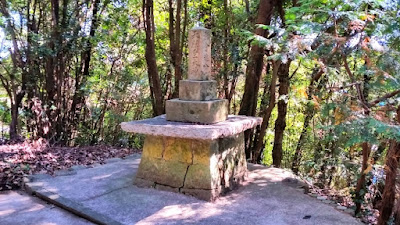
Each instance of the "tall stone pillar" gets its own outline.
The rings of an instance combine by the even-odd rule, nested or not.
[[[173,99],[166,102],[166,119],[172,121],[192,122],[206,124],[210,124],[220,122],[227,119],[228,111],[228,99],[217,99],[217,82],[212,79],[211,68],[211,31],[202,27],[195,27],[189,31],[189,57],[188,80],[180,80],[179,93],[179,99]]]
[[[189,51],[188,80],[197,80],[201,81],[206,80],[212,80],[211,73],[211,31],[202,27],[195,27],[189,31],[188,43]]]

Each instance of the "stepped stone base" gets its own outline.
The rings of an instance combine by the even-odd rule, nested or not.
[[[188,101],[176,99],[166,101],[165,111],[166,109],[166,119],[170,121],[190,122],[206,124],[211,124],[220,122],[226,120],[228,115],[228,100],[224,99],[213,100],[207,101]]]
[[[135,185],[142,187],[153,187],[157,189],[168,191],[177,192],[193,196],[206,201],[213,201],[219,196],[229,191],[234,189],[242,182],[246,175],[247,171],[247,165],[244,150],[244,136],[241,132],[240,134],[214,140],[200,140],[147,135],[145,140],[141,162],[135,180]]]
[[[183,100],[204,101],[212,100],[217,99],[217,82],[215,81],[203,81],[185,80],[181,80],[179,86],[179,99]]]

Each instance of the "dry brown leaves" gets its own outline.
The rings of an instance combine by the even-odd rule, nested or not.
[[[122,148],[101,145],[97,146],[77,147],[52,147],[42,140],[31,142],[26,142],[15,144],[0,145],[0,190],[17,189],[21,187],[24,177],[37,173],[45,173],[53,175],[56,170],[61,170],[69,168],[75,165],[90,165],[96,163],[103,164],[106,159],[116,157],[121,158],[140,151],[136,149]]]

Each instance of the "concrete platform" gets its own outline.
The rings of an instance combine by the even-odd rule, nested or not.
[[[43,176],[33,176],[31,182],[25,186],[33,193],[38,195],[45,199],[50,199],[62,206],[96,220],[98,224],[230,224],[265,224],[269,225],[292,224],[329,224],[363,224],[346,213],[336,210],[332,204],[326,204],[305,194],[295,186],[290,186],[281,180],[292,177],[292,174],[283,170],[249,164],[249,176],[244,185],[234,192],[232,192],[213,203],[206,202],[180,194],[153,189],[139,188],[132,185],[140,160],[140,155],[135,155],[127,159],[122,160],[110,160],[108,164],[87,169],[75,168],[76,173],[65,173],[69,175],[55,177]]]
[[[198,124],[181,122],[167,121],[165,115],[162,115],[154,118],[137,121],[125,122],[121,123],[121,127],[124,131],[149,135],[192,139],[209,140],[214,140],[220,138],[232,136],[261,124],[263,118],[255,117],[237,116],[229,115],[227,120],[219,123],[207,125]]]
[[[3,225],[48,225],[52,224],[63,225],[89,225],[94,224],[86,220],[76,216],[66,211],[45,202],[37,198],[31,196],[23,192],[19,191],[5,191],[0,193],[0,224]]]

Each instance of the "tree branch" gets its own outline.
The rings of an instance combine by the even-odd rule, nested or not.
[[[395,91],[394,91],[383,96],[376,99],[370,103],[368,103],[368,106],[371,107],[389,98],[396,96],[398,94],[400,94],[400,89],[399,89]]]

